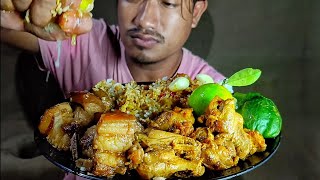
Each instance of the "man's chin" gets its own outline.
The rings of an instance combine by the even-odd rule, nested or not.
[[[128,54],[131,60],[136,63],[141,64],[153,64],[157,62],[158,61],[155,57],[149,56],[145,53],[144,52],[140,52],[140,53]]]
[[[146,64],[144,65],[153,64],[157,62],[157,61],[147,57],[143,56],[144,57],[138,56],[140,57],[135,57],[131,58],[135,63],[140,64]]]

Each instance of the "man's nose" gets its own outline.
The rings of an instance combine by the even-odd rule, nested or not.
[[[160,23],[160,9],[158,0],[147,0],[140,4],[140,6],[136,17],[134,20],[135,25],[142,28],[147,29],[157,29]]]

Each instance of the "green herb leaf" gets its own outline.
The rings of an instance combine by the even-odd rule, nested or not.
[[[226,80],[225,84],[228,84],[232,86],[247,86],[252,84],[258,80],[261,75],[261,70],[257,69],[250,68],[246,68],[239,71],[234,74],[229,78]]]

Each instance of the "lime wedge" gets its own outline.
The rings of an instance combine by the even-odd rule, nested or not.
[[[232,94],[223,86],[216,83],[208,83],[210,84],[205,84],[200,86],[193,91],[188,100],[188,103],[190,107],[192,107],[196,115],[199,116],[203,114],[210,103],[215,96],[219,96],[220,98],[224,100],[233,98]]]

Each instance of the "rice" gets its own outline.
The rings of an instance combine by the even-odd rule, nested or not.
[[[101,81],[92,89],[102,100],[104,104],[112,104],[112,108],[118,109],[123,112],[134,115],[141,122],[145,122],[155,117],[161,113],[161,112],[173,109],[173,107],[177,106],[182,107],[188,107],[187,100],[188,97],[197,86],[197,81],[191,81],[187,75],[183,74],[179,74],[172,78],[163,78],[149,85],[141,85],[134,81],[123,85],[116,82],[110,79]],[[186,89],[181,91],[175,92],[170,91],[168,87],[172,81],[176,78],[182,76],[187,77],[190,81],[190,86]]]

